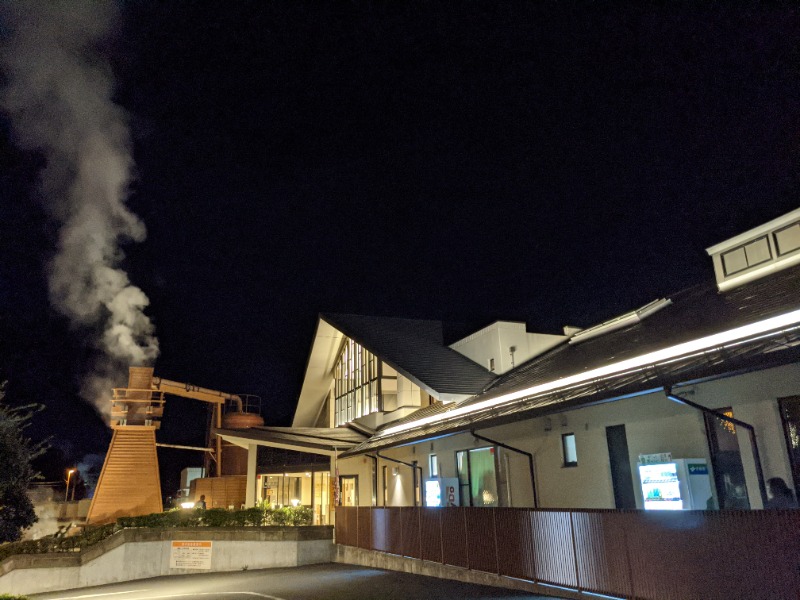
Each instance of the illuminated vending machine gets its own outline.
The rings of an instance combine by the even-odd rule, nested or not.
[[[459,487],[457,478],[433,478],[425,480],[425,498],[424,503],[426,507],[459,506]]]
[[[712,495],[712,485],[706,460],[701,458],[693,459],[675,459],[668,462],[638,465],[645,510],[705,510]]]

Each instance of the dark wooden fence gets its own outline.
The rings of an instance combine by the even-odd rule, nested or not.
[[[800,600],[800,511],[687,511],[665,512],[502,508],[338,507],[336,511],[336,543],[553,585],[625,598],[655,600],[726,600],[741,599]]]

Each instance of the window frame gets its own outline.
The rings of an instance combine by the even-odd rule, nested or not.
[[[576,437],[574,432],[561,434],[562,468],[568,468],[577,467],[578,465],[577,442]],[[568,460],[567,438],[572,438],[572,445],[574,452],[574,460]]]
[[[436,453],[430,453],[429,456],[429,477],[434,478],[440,477],[439,464],[438,457]]]

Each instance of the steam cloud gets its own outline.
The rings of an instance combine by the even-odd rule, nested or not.
[[[11,119],[16,144],[23,149],[41,152],[47,162],[41,173],[41,193],[48,215],[60,226],[57,252],[47,268],[51,303],[77,327],[95,334],[94,342],[104,357],[94,368],[96,372],[85,381],[83,395],[105,413],[109,406],[98,394],[106,396],[129,364],[150,364],[157,356],[159,350],[152,323],[144,311],[149,302],[145,294],[131,283],[119,264],[124,256],[120,248],[122,242],[142,242],[147,234],[143,222],[125,206],[133,169],[130,137],[124,111],[112,101],[113,77],[100,49],[117,22],[117,9],[112,3],[75,0],[33,0],[1,3],[0,18],[5,22],[0,57],[5,83],[0,99],[0,105]]]

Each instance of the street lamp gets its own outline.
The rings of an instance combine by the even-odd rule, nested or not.
[[[75,469],[69,469],[67,472],[66,488],[65,493],[65,502],[67,501],[71,476],[75,471]],[[74,497],[74,492],[73,495]]]

